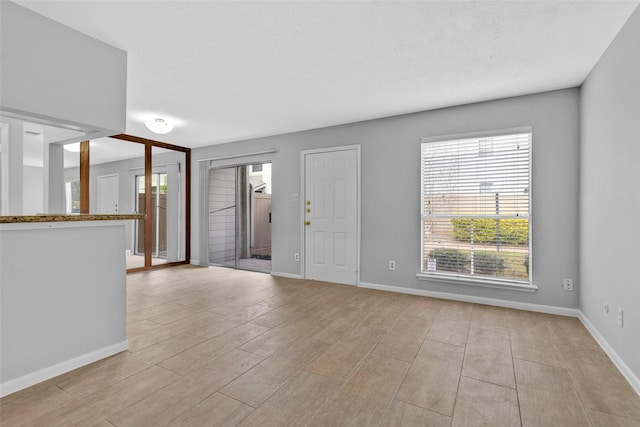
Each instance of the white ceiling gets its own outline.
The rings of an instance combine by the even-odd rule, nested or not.
[[[94,165],[119,161],[127,159],[137,158],[144,159],[144,145],[133,143],[112,138],[101,138],[90,141],[90,148],[91,152],[90,163]],[[44,137],[51,128],[36,124],[25,122],[25,128],[33,132],[41,132],[37,134],[31,133],[25,133],[23,143],[23,165],[35,167],[43,167],[44,150],[48,149]],[[65,148],[63,152],[64,160],[64,168],[80,167],[79,143],[69,145],[77,147],[73,152]],[[153,155],[160,154],[170,151],[159,147],[153,147]]]
[[[192,147],[302,130],[580,85],[637,5],[637,1],[525,1],[321,2],[291,1],[265,2],[162,1],[17,1],[26,7],[128,52],[127,133]],[[142,122],[158,113],[176,121],[176,130],[160,137],[147,131]]]
[[[101,138],[90,141],[90,163],[93,165],[119,161],[127,159],[136,158],[144,159],[144,145],[110,138]],[[64,168],[79,167],[80,163],[79,152],[75,152],[64,150]],[[159,150],[165,151],[154,146],[154,155]]]

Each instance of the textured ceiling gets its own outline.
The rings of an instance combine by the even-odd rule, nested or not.
[[[193,147],[302,130],[580,85],[637,5],[630,1],[528,1],[328,2],[98,1],[18,1],[24,6],[128,52],[128,105],[127,133]],[[154,136],[141,123],[156,113],[174,119],[177,128],[168,135]]]

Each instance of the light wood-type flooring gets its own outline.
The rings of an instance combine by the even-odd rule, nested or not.
[[[273,426],[640,426],[640,399],[578,320],[566,317],[365,289],[356,287],[290,279],[228,269],[185,266],[134,274],[127,276],[129,350],[0,399],[0,423],[2,427],[23,426]]]

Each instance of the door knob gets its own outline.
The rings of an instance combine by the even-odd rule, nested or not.
[[[306,213],[310,213],[311,211],[308,207],[306,210]]]
[[[307,200],[306,203],[307,207],[308,206],[311,204],[310,200]]]
[[[310,226],[311,224],[311,222],[309,221],[305,221],[305,226]]]

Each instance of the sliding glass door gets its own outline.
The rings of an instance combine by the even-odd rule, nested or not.
[[[231,267],[237,267],[236,259],[237,255],[236,229],[238,224],[236,220],[237,212],[237,167],[228,167],[230,168],[212,169],[210,173],[209,216],[209,234],[210,240],[209,251],[210,263]]]
[[[271,272],[271,163],[252,165],[241,165],[210,169],[209,174],[209,264],[256,271]]]
[[[151,253],[155,264],[161,263],[167,259],[167,173],[153,173],[151,176],[152,180],[151,189],[152,209],[147,218],[151,218],[152,226]],[[145,175],[138,175],[136,178],[136,211],[140,213],[146,213],[145,200]],[[138,227],[136,234],[136,254],[140,255],[144,255],[144,227]]]

